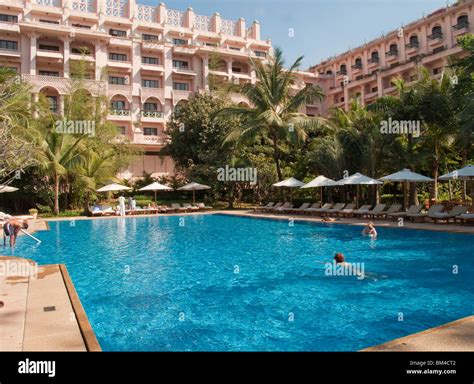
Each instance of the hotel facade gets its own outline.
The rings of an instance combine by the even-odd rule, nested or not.
[[[437,10],[426,16],[363,45],[329,59],[311,67],[310,71],[319,76],[319,84],[323,87],[326,97],[320,108],[320,113],[324,115],[331,108],[338,107],[347,110],[352,100],[357,99],[362,105],[368,105],[383,96],[396,94],[396,90],[392,83],[395,78],[402,78],[409,84],[417,80],[419,74],[418,67],[421,65],[427,68],[433,78],[439,78],[447,65],[449,56],[458,57],[462,54],[462,50],[457,44],[457,37],[474,31],[472,24],[474,17],[473,0],[463,0],[454,5]]]
[[[169,9],[163,3],[153,6],[139,4],[134,0],[0,0],[0,66],[14,69],[31,86],[34,97],[42,93],[49,99],[52,109],[60,115],[64,107],[64,96],[71,91],[74,63],[84,59],[88,62],[87,87],[93,96],[105,94],[109,101],[108,119],[119,127],[119,133],[144,151],[120,176],[124,178],[140,177],[145,171],[155,177],[173,175],[172,159],[158,155],[169,139],[166,130],[166,123],[175,108],[196,93],[210,92],[210,78],[240,84],[257,81],[250,60],[265,60],[272,52],[271,40],[261,40],[260,25],[257,21],[248,26],[244,19],[226,20],[217,13],[211,16],[197,15],[191,7],[184,11]],[[323,101],[305,107],[303,112],[310,116],[326,115],[330,108],[339,107],[348,109],[350,101],[356,97],[362,104],[369,104],[381,96],[396,93],[391,81],[400,76],[408,82],[416,81],[418,64],[426,65],[434,77],[440,76],[449,56],[462,54],[455,37],[472,31],[473,3],[469,0],[437,11],[426,17],[378,39],[298,73],[298,88],[308,84],[319,84],[327,95]],[[249,103],[242,95],[230,94],[231,100],[236,103]]]

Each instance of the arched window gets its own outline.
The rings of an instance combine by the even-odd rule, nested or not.
[[[432,29],[432,34],[428,37],[433,40],[436,39],[441,39],[443,35],[441,26],[434,26]]]
[[[340,68],[337,74],[340,75],[346,75],[347,73],[347,69],[346,64],[342,64],[341,63]]]
[[[328,75],[332,75],[333,74],[332,70],[327,70],[326,73]]]
[[[372,63],[378,63],[379,61],[379,55],[378,51],[372,51],[370,60],[368,60]]]
[[[389,46],[389,52],[388,50],[387,55],[392,56],[397,56],[398,54],[398,48],[397,44],[394,43]]]
[[[457,19],[457,25],[454,26],[454,28],[459,29],[467,28],[469,27],[469,23],[468,16],[466,15],[460,15]]]
[[[359,57],[355,59],[355,63],[352,67],[352,68],[357,69],[362,69],[362,59]]]
[[[412,35],[409,40],[408,48],[417,48],[419,47],[419,43],[418,36],[416,35]]]

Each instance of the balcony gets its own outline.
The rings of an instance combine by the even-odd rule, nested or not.
[[[419,48],[419,43],[417,42],[411,42],[405,45],[407,55],[408,54],[414,54],[418,52]]]
[[[25,9],[24,8],[24,1],[22,0],[0,0],[0,6],[6,6],[12,9],[21,10]]]
[[[154,64],[144,63],[142,62],[141,66],[141,70],[146,71],[152,72],[156,72],[163,73],[164,71],[164,66],[160,64]]]
[[[379,66],[380,61],[379,57],[375,57],[368,59],[368,64],[369,68],[373,68]]]
[[[21,57],[21,52],[17,49],[0,49],[0,57],[4,57],[19,58]]]
[[[134,144],[147,145],[154,145],[163,146],[167,144],[168,144],[170,139],[168,135],[155,135],[157,136],[138,134],[134,134],[134,135],[132,143]]]
[[[126,47],[130,48],[132,45],[132,40],[128,38],[112,37],[111,37],[109,41],[109,44],[113,46]]]
[[[154,40],[143,40],[143,38],[141,43],[142,45],[142,49],[144,49],[156,51],[163,51],[164,49],[164,44],[159,40],[158,39]]]
[[[61,15],[62,13],[61,0],[37,0],[31,3],[31,10],[38,13],[48,14],[52,14]]]
[[[398,50],[390,50],[385,53],[386,57],[386,60],[388,63],[392,63],[398,60],[398,54],[399,56]]]
[[[455,36],[459,36],[469,32],[470,28],[469,27],[469,22],[467,21],[463,22],[461,22],[451,27],[454,29],[453,34]]]
[[[443,33],[439,32],[435,33],[434,33],[428,36],[428,43],[430,47],[441,45],[443,40]]]
[[[129,109],[110,109],[108,112],[108,118],[113,120],[130,121],[131,117],[131,110]]]
[[[189,68],[177,67],[173,67],[173,73],[188,76],[197,76],[197,74],[193,69]]]
[[[173,48],[173,53],[188,55],[193,55],[196,53],[197,49],[196,47],[185,45],[174,45]]]
[[[41,49],[37,49],[37,53],[36,54],[38,58],[44,58],[51,59],[62,60],[63,58],[63,54],[61,50],[60,51],[46,50]]]
[[[131,62],[127,61],[114,60],[108,59],[107,64],[107,66],[114,68],[116,68],[130,70],[132,69],[132,65]]]
[[[164,113],[160,111],[151,111],[141,110],[140,113],[140,120],[143,122],[163,122],[164,120]]]
[[[336,75],[339,76],[346,76],[347,74],[347,70],[340,70],[336,72]]]
[[[363,67],[361,63],[356,63],[358,64],[355,64],[351,66],[352,72],[355,76],[356,75],[362,72]]]

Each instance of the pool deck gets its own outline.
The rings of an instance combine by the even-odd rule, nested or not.
[[[0,310],[0,351],[101,351],[100,346],[91,327],[65,266],[58,264],[39,266],[35,276],[24,276],[0,273],[0,299],[6,304]],[[365,351],[474,351],[474,315],[465,318],[382,344],[362,350]],[[175,216],[211,214],[221,214],[300,221],[321,222],[321,218],[281,214],[263,214],[245,210],[203,212],[201,213],[173,214]],[[474,234],[474,226],[469,226],[406,222],[403,228]],[[96,218],[79,217],[41,220],[34,220],[28,232],[32,233],[43,230],[49,230],[48,221],[93,220],[105,220],[117,218],[112,216]],[[7,269],[6,265],[31,266],[35,264],[30,260],[16,257],[0,256],[0,272]],[[345,224],[363,226],[368,220],[349,218],[327,224]],[[397,222],[379,220],[375,226],[399,228]],[[143,215],[139,216],[128,216],[125,218],[150,216],[154,217],[158,215]]]

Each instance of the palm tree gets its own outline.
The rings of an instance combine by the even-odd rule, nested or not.
[[[221,119],[232,116],[241,118],[242,124],[231,130],[225,139],[225,144],[234,143],[238,146],[254,141],[260,137],[268,141],[272,147],[272,156],[275,164],[278,180],[283,180],[283,175],[281,167],[283,144],[292,142],[297,143],[306,139],[308,130],[313,129],[321,124],[322,119],[309,117],[300,112],[305,105],[323,99],[323,91],[319,86],[307,85],[297,91],[295,73],[301,65],[303,57],[299,57],[288,70],[284,68],[282,49],[276,48],[273,56],[266,62],[252,60],[252,65],[255,70],[257,80],[255,84],[247,83],[239,90],[251,103],[251,107],[239,106],[227,107],[218,112],[216,118]]]

